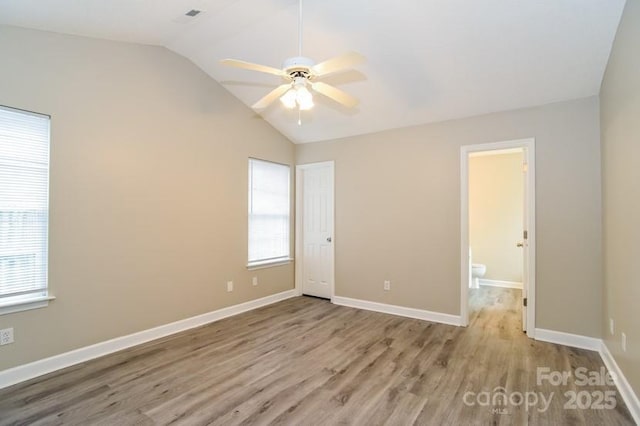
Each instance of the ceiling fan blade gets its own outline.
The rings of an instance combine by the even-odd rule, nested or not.
[[[349,52],[349,53],[329,59],[312,67],[313,74],[319,77],[348,69],[365,61],[365,57],[355,52]]]
[[[313,90],[343,105],[349,108],[352,108],[358,105],[359,100],[346,93],[345,92],[325,83],[321,82],[314,82],[310,84],[312,85]]]
[[[267,107],[274,101],[280,97],[285,93],[291,88],[291,84],[284,84],[279,86],[273,90],[253,105],[252,108],[257,109],[263,109]]]
[[[267,66],[234,59],[224,59],[220,62],[225,65],[255,71],[272,74],[279,76],[287,76],[283,70]]]

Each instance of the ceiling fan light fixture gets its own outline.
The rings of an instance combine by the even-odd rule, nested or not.
[[[297,94],[296,93],[297,91],[293,89],[289,89],[284,95],[280,97],[280,99],[283,105],[288,109],[292,109],[296,107]]]
[[[296,100],[301,111],[302,110],[309,110],[314,106],[313,97],[310,91],[304,86],[299,86],[296,91]]]
[[[302,111],[304,111],[312,109],[314,105],[313,101],[311,98],[307,100],[302,102],[298,102],[299,108]]]
[[[314,106],[313,97],[312,93],[303,85],[300,84],[290,89],[283,95],[280,98],[281,103],[288,109],[293,109],[297,106],[300,110],[304,111],[309,110]]]

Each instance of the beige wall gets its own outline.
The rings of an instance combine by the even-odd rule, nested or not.
[[[638,313],[640,297],[640,244],[640,47],[640,0],[628,0],[623,15],[601,89],[601,105],[604,235],[604,269],[605,273],[603,331],[605,342],[636,393],[640,395],[640,317]],[[623,352],[621,346],[621,332],[627,335],[627,352]],[[615,334],[611,335],[609,331],[609,317],[615,321]]]
[[[16,343],[0,347],[0,370],[123,335],[293,288],[293,265],[247,272],[247,160],[249,156],[293,164],[294,146],[190,62],[166,49],[53,34],[0,26],[0,104],[52,114],[50,202],[50,289],[57,299],[47,308],[0,316],[0,328],[14,327]],[[226,293],[226,280],[235,280],[235,292]],[[251,287],[252,275],[259,275],[259,287]]]
[[[537,205],[537,327],[597,337],[601,334],[601,298],[602,286],[599,112],[598,98],[592,98],[441,123],[394,130],[338,140],[296,146],[296,157],[299,164],[335,159],[336,175],[336,295],[454,314],[460,313],[460,147],[464,145],[536,137]],[[384,279],[392,280],[392,291],[383,292]]]
[[[522,249],[517,247],[516,243],[522,240],[523,222],[523,176],[522,171],[523,153],[518,153],[472,156],[469,160],[469,239],[473,255],[473,263],[486,264],[487,270],[484,279],[517,282],[522,282],[523,255]]]

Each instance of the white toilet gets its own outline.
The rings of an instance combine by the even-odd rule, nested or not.
[[[485,276],[486,270],[486,265],[472,262],[472,251],[470,247],[469,252],[469,261],[470,267],[469,282],[470,280],[469,287],[472,288],[479,288],[479,279]]]
[[[473,263],[472,266],[472,274],[471,274],[473,282],[472,287],[475,288],[479,288],[479,279],[480,279],[485,276],[486,270],[486,266],[485,264],[481,264]]]

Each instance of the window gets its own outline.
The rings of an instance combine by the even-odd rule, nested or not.
[[[254,159],[249,159],[249,216],[248,267],[290,261],[290,166]]]
[[[14,310],[12,306],[48,301],[47,276],[48,238],[48,193],[49,171],[49,135],[50,117],[5,107],[0,107],[0,313],[6,313]]]

